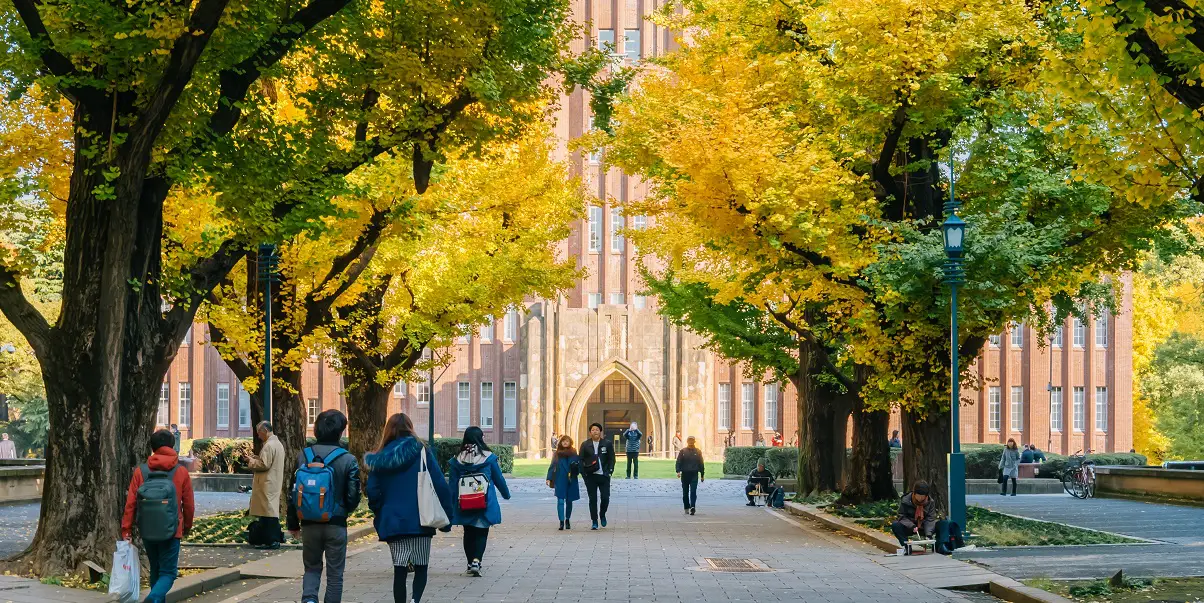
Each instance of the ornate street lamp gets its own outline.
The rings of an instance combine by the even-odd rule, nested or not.
[[[958,310],[957,299],[958,286],[964,282],[963,255],[967,224],[957,215],[958,205],[953,190],[952,159],[950,165],[950,198],[944,209],[948,215],[942,226],[945,252],[947,257],[944,267],[944,283],[950,286],[951,304],[951,398],[950,402],[951,446],[947,467],[949,500],[949,516],[964,532],[966,528],[965,475],[965,459],[960,449],[960,431],[959,402],[960,398],[958,332],[957,314]]]

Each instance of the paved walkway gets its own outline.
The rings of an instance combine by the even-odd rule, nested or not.
[[[503,504],[504,523],[492,530],[482,578],[466,577],[459,528],[451,535],[440,535],[435,538],[431,572],[424,602],[481,600],[503,602],[654,601],[658,602],[803,601],[819,603],[891,601],[981,601],[990,599],[930,589],[879,563],[881,551],[780,513],[744,506],[741,481],[710,480],[699,488],[698,516],[682,515],[679,483],[672,480],[616,480],[606,529],[590,532],[588,510],[584,500],[574,508],[574,530],[558,532],[554,499],[541,480],[512,480],[513,499]],[[375,544],[348,560],[344,600],[350,603],[392,603],[392,569],[386,546]],[[298,577],[271,582],[251,581],[248,601],[269,602],[297,601],[300,593]],[[703,557],[755,559],[774,571],[766,573],[715,573],[697,570]],[[224,600],[206,596],[203,601],[234,601],[239,589],[223,589]],[[294,558],[295,567],[283,575],[299,576],[302,569]]]
[[[968,502],[1006,513],[1158,541],[1154,544],[1057,547],[1013,547],[991,550],[955,553],[956,557],[984,565],[998,573],[1019,579],[1038,578],[1100,578],[1109,576],[1122,568],[1129,575],[1144,577],[1177,577],[1204,576],[1204,508],[1152,503],[1119,499],[1098,498],[1081,500],[1063,494],[1004,497],[995,495],[969,496]]]

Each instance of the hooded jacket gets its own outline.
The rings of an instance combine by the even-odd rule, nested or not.
[[[176,488],[179,520],[175,537],[179,539],[191,530],[195,509],[194,497],[189,472],[179,467],[178,456],[173,448],[164,446],[159,448],[148,458],[147,464],[152,471],[172,471],[172,481]],[[122,537],[128,539],[132,531],[137,504],[137,491],[143,485],[145,478],[140,465],[135,470],[128,489],[121,527]]]
[[[469,451],[463,451],[449,462],[450,486],[453,491],[453,498],[458,498],[459,481],[462,476],[475,473],[483,474],[489,484],[486,494],[486,509],[475,511],[461,511],[457,500],[452,505],[451,521],[453,525],[464,525],[473,524],[475,520],[483,516],[485,522],[492,526],[502,523],[501,514],[497,496],[499,491],[503,498],[509,500],[511,495],[496,455],[489,451],[479,451],[474,447]]]
[[[425,455],[428,472],[443,509],[450,518],[452,511],[450,490],[432,451],[413,436],[407,436],[390,442],[380,452],[365,455],[365,466],[370,470],[366,488],[370,508],[374,514],[373,522],[380,540],[387,541],[408,537],[433,536],[436,529],[422,526],[420,522],[417,493],[420,455]]]

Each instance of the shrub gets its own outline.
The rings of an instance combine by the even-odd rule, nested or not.
[[[1147,462],[1147,457],[1141,454],[1129,453],[1103,453],[1088,455],[1087,458],[1099,466],[1109,465],[1132,466],[1144,466]],[[1039,477],[1060,479],[1070,459],[1059,455],[1047,455],[1048,460],[1040,465]]]
[[[202,438],[193,440],[190,454],[201,462],[200,471],[208,473],[248,473],[247,463],[253,451],[253,440],[249,438]]]
[[[441,469],[446,474],[449,470],[449,462],[458,452],[463,441],[459,438],[436,438],[431,444],[433,448]],[[499,464],[503,473],[511,473],[513,469],[513,463],[514,457],[513,446],[501,444],[489,444],[492,451],[498,458]]]
[[[763,447],[729,447],[725,449],[723,470],[726,475],[746,475],[755,468],[758,460],[765,459],[766,468],[780,478],[793,478],[797,475],[798,448],[776,447]]]

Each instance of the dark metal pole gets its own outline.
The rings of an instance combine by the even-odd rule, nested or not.
[[[428,442],[433,444],[434,434],[435,408],[435,381],[436,379],[433,360],[433,349],[432,351],[432,363],[429,371],[430,383],[429,388],[428,411]]]
[[[950,412],[951,450],[947,460],[947,474],[949,498],[949,516],[962,530],[966,530],[966,486],[965,457],[960,448],[960,381],[959,358],[958,307],[958,286],[964,282],[963,262],[960,251],[956,254],[949,253],[944,269],[945,282],[950,286],[951,318],[951,387]],[[956,217],[959,205],[954,194],[954,163],[953,150],[951,146],[950,167],[950,198],[945,208],[950,217]],[[964,247],[964,235],[960,245]]]
[[[272,421],[272,283],[276,276],[276,270],[278,258],[275,244],[261,244],[259,248],[259,265],[260,277],[264,284],[264,310],[265,326],[264,355],[263,405],[264,411],[263,420]]]

